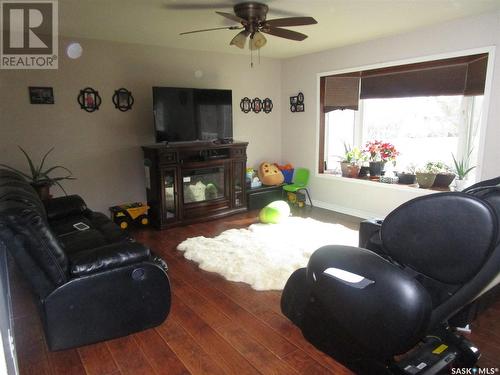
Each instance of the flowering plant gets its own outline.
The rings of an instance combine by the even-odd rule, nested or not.
[[[394,161],[399,154],[394,145],[388,142],[384,142],[375,140],[374,141],[370,141],[366,143],[364,151],[369,155],[369,161],[381,161],[385,162],[390,161]]]

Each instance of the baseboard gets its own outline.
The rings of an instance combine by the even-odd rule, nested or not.
[[[382,216],[377,214],[370,212],[351,208],[330,203],[316,200],[313,201],[314,206],[325,209],[348,215],[364,219],[375,218],[379,218]]]

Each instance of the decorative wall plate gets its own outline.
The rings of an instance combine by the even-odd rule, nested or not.
[[[121,89],[116,90],[112,98],[113,103],[115,104],[115,108],[123,112],[125,112],[131,109],[132,109],[132,105],[134,104],[134,99],[131,92],[124,88],[119,88]]]
[[[262,105],[264,113],[268,114],[269,113],[271,112],[273,108],[273,104],[271,99],[269,98],[265,98],[263,101]]]
[[[252,104],[251,100],[247,97],[243,97],[245,98],[241,99],[240,106],[241,111],[245,112],[243,113],[248,113],[250,112],[252,108]]]
[[[260,99],[256,97],[256,98],[253,99],[252,104],[252,108],[253,112],[257,113],[261,112],[262,108],[262,103],[261,99]]]
[[[99,109],[102,102],[102,100],[98,92],[92,88],[88,87],[80,91],[77,99],[79,104],[82,109],[88,112],[93,112]]]

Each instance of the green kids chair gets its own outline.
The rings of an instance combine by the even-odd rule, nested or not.
[[[310,202],[311,208],[313,205],[307,188],[310,174],[309,170],[305,168],[298,168],[294,170],[293,183],[288,185],[283,186],[284,191],[294,193],[304,189]]]

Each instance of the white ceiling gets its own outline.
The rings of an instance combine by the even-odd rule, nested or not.
[[[278,58],[286,58],[400,33],[450,20],[477,14],[498,11],[500,7],[500,0],[263,0],[270,8],[267,19],[295,16],[312,16],[318,21],[317,25],[289,28],[310,35],[307,39],[301,42],[291,41],[269,35],[267,45],[260,51],[263,56]],[[59,0],[60,35],[164,46],[177,48],[248,54],[248,50],[241,50],[233,46],[229,46],[229,41],[238,31],[223,30],[179,36],[179,32],[222,26],[227,26],[235,24],[214,13],[215,11],[232,12],[232,5],[242,1],[227,0]]]

